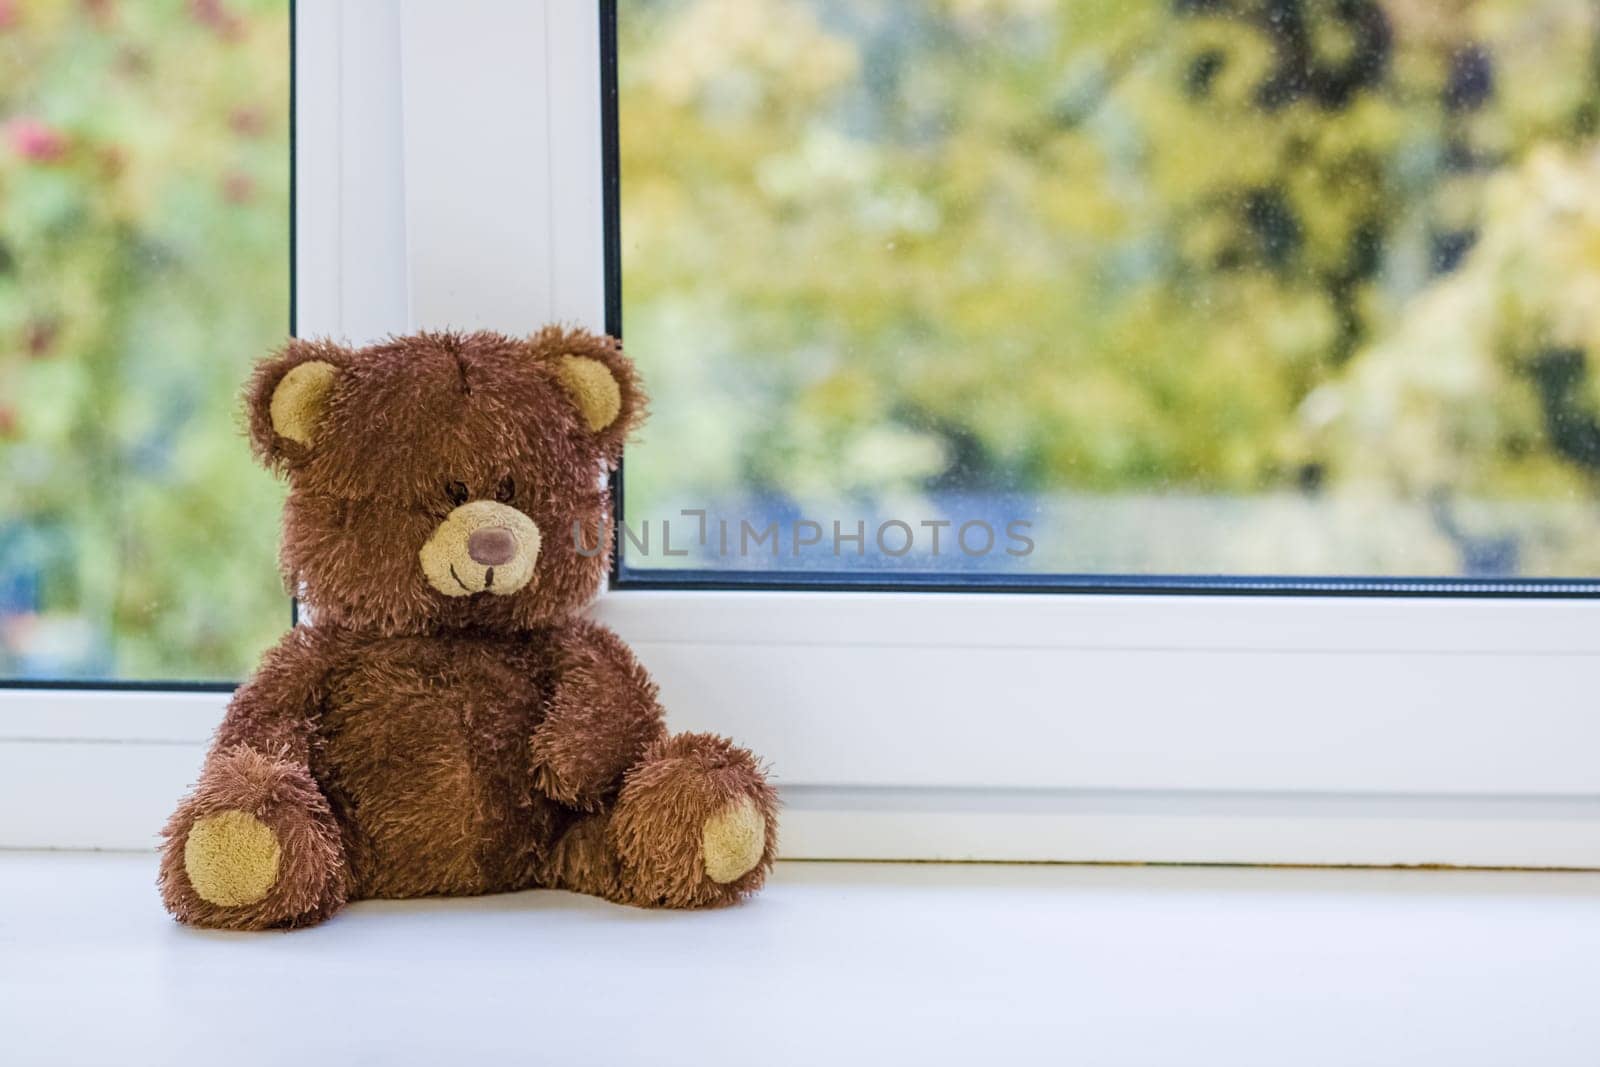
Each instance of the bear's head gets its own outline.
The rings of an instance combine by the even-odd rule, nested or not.
[[[280,562],[290,590],[304,600],[318,622],[389,635],[468,629],[526,630],[580,609],[596,592],[609,564],[611,529],[606,472],[616,465],[626,435],[642,417],[644,402],[631,365],[614,340],[552,326],[525,340],[489,333],[421,333],[358,349],[317,341],[296,340],[257,368],[246,393],[253,448],[265,464],[289,477]]]

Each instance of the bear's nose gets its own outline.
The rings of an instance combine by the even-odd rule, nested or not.
[[[469,536],[467,542],[467,551],[473,561],[484,566],[497,566],[509,562],[516,554],[516,542],[511,530],[505,527],[485,527],[473,531]]]

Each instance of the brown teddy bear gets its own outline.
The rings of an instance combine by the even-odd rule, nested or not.
[[[232,700],[196,787],[167,824],[159,881],[166,906],[182,922],[242,930],[320,922],[350,900],[560,887],[640,906],[701,907],[728,904],[760,887],[772,862],[776,840],[775,795],[752,754],[713,734],[666,734],[654,684],[615,634],[576,615],[598,590],[608,566],[611,530],[605,478],[645,406],[632,366],[611,339],[551,327],[526,340],[489,333],[424,333],[357,350],[325,342],[295,341],[258,367],[246,395],[256,454],[290,479],[281,556],[285,578],[313,619],[289,632]]]

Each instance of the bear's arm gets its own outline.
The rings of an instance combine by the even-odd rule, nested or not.
[[[552,658],[551,684],[542,721],[534,731],[531,745],[535,787],[558,803],[585,810],[595,809],[619,789],[624,773],[637,762],[647,747],[666,733],[655,685],[624,643],[612,631],[588,621],[574,620],[549,630],[546,654]]]
[[[337,637],[335,632],[303,625],[294,627],[264,656],[255,674],[235,692],[212,746],[211,757],[242,747],[302,766],[308,762],[311,740],[324,698],[327,678],[337,653]]]

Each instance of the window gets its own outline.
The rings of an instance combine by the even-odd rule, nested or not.
[[[278,487],[253,464],[237,428],[237,394],[250,361],[282,340],[289,325],[289,14],[286,2],[4,5],[0,9],[0,348],[0,679],[48,681],[101,680],[225,681],[243,676],[289,620],[290,607],[275,568]]]
[[[767,0],[619,0],[617,42],[622,330],[655,395],[656,423],[627,456],[625,578],[736,577],[742,571],[876,575],[880,583],[906,571],[1096,584],[1221,576],[1233,586],[1286,577],[1392,589],[1404,577],[1495,582],[1600,576],[1600,421],[1595,304],[1600,84],[1594,57],[1600,10],[1585,0],[1484,0],[1443,16],[1425,4],[1142,0],[1132,3]]]
[[[1233,182],[1253,145],[1287,191],[1258,202],[1184,183],[1121,210],[1186,134],[1182,123],[1260,81],[1263,31],[1244,4],[941,2],[475,0],[467,4],[299,4],[294,11],[294,302],[298,332],[363,343],[395,331],[447,327],[527,331],[553,320],[620,329],[655,395],[653,420],[627,454],[623,517],[653,550],[635,550],[593,612],[629,642],[658,681],[674,727],[734,734],[771,760],[784,801],[788,857],[1600,866],[1600,725],[1587,694],[1600,670],[1600,607],[1577,533],[1595,507],[1584,470],[1587,247],[1588,10],[1559,0],[1472,0],[1432,23],[1423,4],[1327,5],[1273,4],[1306,20],[1285,32],[1330,62],[1371,53],[1373,12],[1388,18],[1384,91],[1367,102],[1238,103],[1212,133],[1231,148],[1201,157]],[[227,695],[157,691],[0,691],[0,844],[145,847],[192,775]],[[684,508],[755,525],[889,520],[1032,519],[1035,557],[886,554],[869,541],[845,571],[815,549],[744,561],[708,554]],[[1350,234],[1346,208],[1393,214],[1350,298],[1357,343],[1334,355],[1326,280]],[[273,503],[246,503],[244,442],[217,433],[201,442],[239,464],[238,511],[263,542],[256,564],[239,551],[194,602],[216,611],[246,575],[272,590]],[[1396,183],[1313,211],[1279,142],[1293,135]],[[220,392],[283,330],[268,318],[259,337],[190,349],[185,369],[233,358]],[[285,624],[282,600],[226,610],[269,637]],[[1084,180],[1051,196],[1046,157]],[[1409,337],[1460,325],[1448,346]],[[252,26],[269,8],[221,7]],[[840,272],[810,262],[813,238]],[[175,321],[216,329],[211,313]]]

